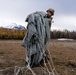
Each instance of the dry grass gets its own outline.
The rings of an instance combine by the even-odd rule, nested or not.
[[[57,71],[58,71],[59,75],[76,75],[76,41],[61,41],[51,40],[51,44],[49,48],[51,54],[53,59],[54,63],[55,66]],[[21,44],[22,41],[20,40],[0,40],[0,69],[13,66],[20,65],[24,65],[25,63],[25,58],[26,52],[25,48],[22,47]],[[42,70],[37,71],[39,70],[37,69],[41,69],[38,67],[35,68],[34,69],[37,73],[38,75],[42,75],[41,72],[38,72]],[[1,73],[0,75],[2,75]]]
[[[4,67],[17,65],[24,64],[25,60],[25,55],[26,51],[21,45],[21,41],[13,40],[7,40],[9,41],[5,40],[1,40],[3,41],[0,41],[0,68],[1,66]],[[3,65],[2,66],[2,64],[3,64]]]

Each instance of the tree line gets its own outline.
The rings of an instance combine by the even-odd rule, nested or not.
[[[23,39],[24,35],[25,37],[26,31],[27,30],[12,30],[10,29],[0,28],[0,39],[21,39],[19,40]]]
[[[55,30],[51,31],[51,38],[54,39],[61,38],[72,39],[76,39],[76,31],[69,31],[65,29],[66,30],[61,31],[59,30]]]
[[[27,31],[25,30],[12,30],[10,29],[0,28],[0,39],[15,39],[22,40],[26,34]],[[58,30],[54,30],[52,31],[51,32],[51,39],[64,38],[72,39],[76,39],[76,31],[72,31],[64,30],[65,31]]]

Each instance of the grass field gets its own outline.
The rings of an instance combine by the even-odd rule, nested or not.
[[[49,49],[50,53],[52,56],[53,61],[56,69],[59,74],[60,75],[76,75],[76,43],[75,39],[74,41],[65,41],[51,40],[51,43]],[[7,68],[7,67],[11,67],[20,65],[24,65],[25,63],[26,52],[25,47],[24,49],[21,45],[22,40],[0,40],[0,69]],[[37,67],[33,70],[37,71],[37,73],[38,75],[42,75],[38,67]],[[2,75],[7,75],[9,74],[4,74]],[[3,74],[1,73],[0,74],[1,75]]]

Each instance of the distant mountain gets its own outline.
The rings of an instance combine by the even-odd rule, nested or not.
[[[12,23],[9,25],[4,27],[4,28],[9,29],[20,30],[25,30],[25,27],[21,25],[17,25],[16,23]]]

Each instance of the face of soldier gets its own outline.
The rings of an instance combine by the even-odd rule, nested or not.
[[[52,14],[49,10],[47,13],[47,17],[49,18],[53,15]]]

